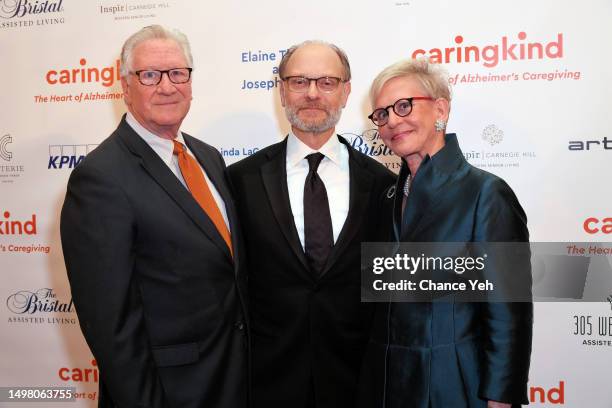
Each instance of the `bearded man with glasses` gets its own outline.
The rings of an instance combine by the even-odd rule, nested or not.
[[[371,305],[360,303],[360,242],[381,240],[379,227],[386,224],[380,218],[381,202],[395,178],[384,166],[352,148],[346,140],[335,133],[335,128],[350,93],[350,68],[346,54],[334,45],[316,41],[307,41],[289,49],[279,64],[280,98],[292,130],[286,138],[229,167],[229,171],[246,240],[252,329],[253,407],[332,408],[355,407],[358,378],[372,315]]]
[[[247,408],[248,345],[245,296],[246,281],[241,269],[243,252],[237,216],[227,183],[223,159],[215,148],[180,131],[181,124],[189,110],[192,97],[191,81],[192,59],[188,41],[183,34],[158,26],[148,26],[126,39],[121,55],[122,84],[127,110],[117,129],[81,162],[71,175],[61,217],[61,235],[65,261],[73,297],[82,331],[99,367],[99,407],[196,408],[208,407]]]

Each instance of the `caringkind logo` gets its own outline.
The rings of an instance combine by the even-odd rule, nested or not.
[[[85,144],[73,145],[67,144],[65,145],[49,145],[49,154],[48,169],[73,169],[83,160],[85,156],[98,146],[97,144]]]
[[[12,143],[12,137],[8,134],[6,134],[1,137],[0,138],[0,158],[4,160],[5,161],[10,161],[13,155],[11,151],[10,152],[7,146],[8,144]]]
[[[428,50],[421,48],[414,50],[411,54],[412,58],[427,58],[433,63],[479,63],[488,68],[497,67],[501,62],[528,60],[559,59],[564,58],[564,40],[563,33],[558,33],[554,39],[535,41],[527,41],[527,32],[521,31],[515,37],[504,35],[495,43],[483,45],[478,45],[466,40],[463,35],[455,35],[454,40],[454,45],[445,47],[433,47]]]
[[[583,229],[586,233],[591,235],[600,234],[612,234],[612,217],[600,217],[590,216],[585,219],[582,224]]]
[[[84,83],[90,83],[94,82],[99,83],[105,87],[111,87],[121,79],[120,68],[120,59],[115,60],[113,65],[101,67],[95,66],[87,66],[88,63],[86,58],[79,58],[79,67],[73,68],[57,68],[49,69],[45,75],[45,81],[50,85],[62,85]]]
[[[6,210],[2,212],[2,218],[0,218],[0,235],[6,235],[4,236],[15,235],[36,235],[37,233],[36,214],[32,214],[30,220],[16,220],[11,218],[11,213]]]

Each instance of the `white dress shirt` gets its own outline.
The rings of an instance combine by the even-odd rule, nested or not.
[[[325,156],[316,171],[326,187],[332,223],[333,237],[335,243],[346,220],[349,208],[350,188],[349,157],[348,148],[338,141],[337,135],[333,135],[318,151]],[[302,247],[304,247],[304,186],[309,170],[309,166],[306,156],[317,151],[305,145],[290,131],[287,141],[287,147],[286,164],[289,199],[294,221]]]
[[[157,136],[142,126],[129,111],[126,116],[126,121],[130,126],[157,154],[184,186],[188,189],[181,172],[178,162],[178,157],[173,154],[174,146],[173,141]],[[200,167],[213,197],[222,215],[228,230],[231,232],[226,209],[224,202],[213,183],[211,181],[205,171],[201,166],[186,144],[181,132],[179,130],[176,140],[184,145],[187,153],[194,158]]]

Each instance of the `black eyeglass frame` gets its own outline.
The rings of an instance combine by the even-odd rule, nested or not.
[[[287,81],[287,86],[290,91],[297,93],[306,93],[308,90],[312,81],[315,81],[316,86],[319,91],[325,93],[331,93],[337,90],[340,84],[348,82],[348,81],[338,77],[328,76],[324,76],[316,78],[311,78],[300,75],[293,76],[288,76],[280,79],[286,83]],[[308,81],[308,85],[302,90],[294,90],[290,85],[290,78],[300,78]],[[329,90],[322,90],[319,81],[324,79],[332,79],[338,82],[337,83],[334,88],[335,89]]]
[[[408,116],[412,112],[413,106],[413,100],[435,100],[430,97],[418,96],[415,97],[403,98],[398,99],[394,104],[386,106],[387,107],[375,109],[368,117],[376,126],[383,126],[387,124],[389,119],[388,109],[392,108],[395,114],[400,117],[404,117]],[[410,108],[407,113],[402,115],[396,109],[396,105],[404,101],[408,101]],[[376,113],[384,110],[387,114],[386,120],[381,124],[375,122],[374,116]]]
[[[166,74],[170,82],[174,84],[181,84],[188,83],[191,77],[192,72],[194,68],[188,67],[182,67],[178,68],[173,68],[166,70],[160,70],[146,69],[130,72],[137,76],[139,82],[144,86],[158,86],[162,79],[164,74]],[[156,72],[160,73],[159,79],[157,83],[147,84],[143,83],[140,74],[143,72]],[[171,78],[170,72],[176,70],[187,70],[188,72],[187,80],[183,82],[176,82]]]

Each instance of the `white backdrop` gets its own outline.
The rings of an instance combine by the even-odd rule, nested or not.
[[[0,128],[0,386],[76,386],[80,401],[66,407],[94,407],[98,370],[82,337],[71,300],[59,239],[59,215],[68,176],[76,163],[114,130],[124,110],[117,74],[117,61],[122,41],[143,26],[158,23],[181,29],[190,39],[195,62],[193,78],[194,100],[183,129],[220,149],[228,164],[281,139],[288,129],[278,97],[276,68],[283,50],[306,39],[323,39],[337,44],[347,52],[353,69],[352,93],[337,131],[354,141],[354,146],[395,168],[396,159],[386,154],[366,117],[371,110],[366,96],[371,79],[384,67],[401,58],[424,54],[440,59],[450,73],[455,88],[448,131],[457,133],[464,153],[472,163],[503,177],[514,189],[527,213],[532,241],[610,241],[612,237],[612,193],[609,186],[612,129],[609,40],[612,36],[612,3],[605,0],[582,2],[544,0],[535,2],[387,0],[285,2],[268,0],[219,2],[131,0],[55,1],[0,0],[1,113]],[[600,303],[536,303],[534,347],[530,380],[533,406],[612,408],[609,375],[612,358],[612,306],[603,295]],[[0,406],[28,406],[0,402]]]

